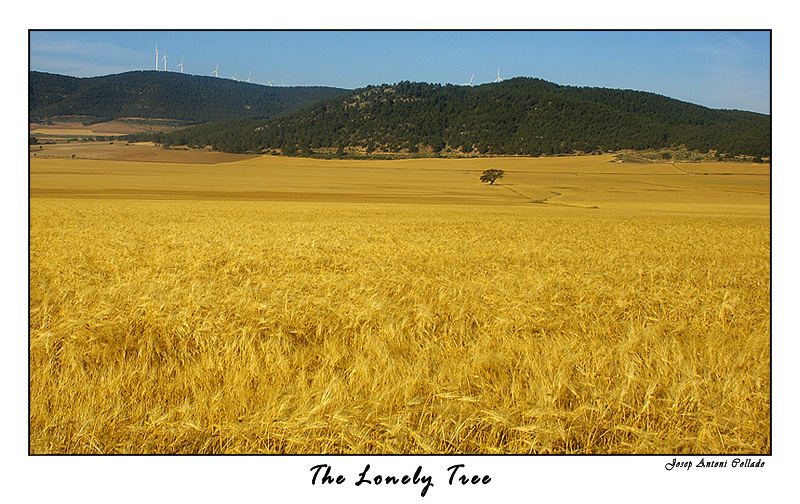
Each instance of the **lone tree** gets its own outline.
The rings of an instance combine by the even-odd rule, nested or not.
[[[503,178],[504,174],[504,170],[494,169],[489,169],[484,171],[480,178],[481,182],[489,182],[492,186],[496,180]]]

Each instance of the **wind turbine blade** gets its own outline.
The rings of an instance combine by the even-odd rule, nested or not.
[[[498,66],[498,70],[497,77],[494,81],[495,83],[502,82],[503,80],[500,75],[500,69]]]

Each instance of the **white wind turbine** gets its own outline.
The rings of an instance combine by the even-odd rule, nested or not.
[[[163,59],[162,57],[163,65],[163,70],[166,71],[167,71],[167,57],[166,50],[164,50]]]
[[[158,67],[159,59],[158,54],[159,56],[159,51],[156,42],[155,53],[155,70],[158,71]]]
[[[219,68],[219,61],[216,65],[215,69],[211,72],[215,77],[219,77],[218,66]]]
[[[475,74],[472,74],[472,75],[469,81],[468,82],[463,84],[463,85],[468,86],[472,86]]]
[[[500,75],[500,69],[498,66],[498,70],[497,77],[493,82],[498,83],[498,82],[502,82],[503,80]]]
[[[251,81],[252,71],[250,71],[248,75],[248,79],[247,77],[246,81],[248,83],[252,82]]]
[[[238,70],[232,75],[232,79],[235,81],[239,80],[238,79]]]
[[[180,68],[180,73],[182,73],[184,72],[183,65],[183,55],[182,58],[179,64],[175,66],[177,67],[175,68]]]

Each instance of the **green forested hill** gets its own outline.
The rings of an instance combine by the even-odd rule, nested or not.
[[[137,71],[91,78],[78,78],[32,71],[29,74],[29,112],[32,118],[43,118],[62,115],[84,115],[110,119],[122,117],[164,118],[201,123],[249,117],[269,118],[351,91],[328,87],[272,87],[220,78],[197,76],[173,72]]]
[[[264,152],[279,150],[286,154],[335,149],[339,152],[353,151],[437,154],[455,151],[468,154],[515,154],[532,155],[681,146],[704,152],[710,150],[737,155],[768,156],[770,152],[770,116],[761,114],[730,110],[715,110],[650,93],[626,90],[562,86],[538,79],[516,78],[507,81],[473,87],[404,82],[392,85],[372,86],[332,98],[270,120],[247,120],[205,125],[156,136],[156,140],[171,144],[211,145],[218,150]]]

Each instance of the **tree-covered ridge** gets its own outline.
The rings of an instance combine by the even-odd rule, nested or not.
[[[330,99],[268,121],[231,122],[186,129],[155,138],[172,144],[211,145],[218,150],[259,152],[308,153],[313,151],[415,153],[437,154],[441,153],[533,155],[682,146],[703,152],[711,150],[734,155],[768,156],[770,152],[770,116],[733,110],[715,110],[650,93],[626,90],[562,86],[537,79],[517,78],[499,83],[473,87],[404,82],[393,85],[372,86]]]
[[[131,117],[154,118],[167,118],[200,123],[250,117],[269,118],[351,91],[328,87],[272,87],[220,78],[198,76],[173,72],[137,71],[91,78],[78,78],[31,71],[29,75],[29,112],[33,119],[65,115],[80,115],[107,118]]]

